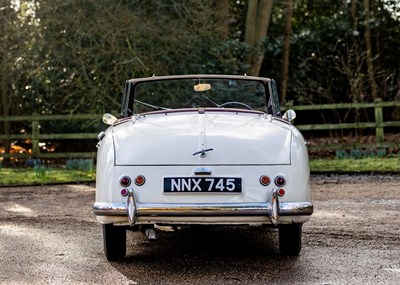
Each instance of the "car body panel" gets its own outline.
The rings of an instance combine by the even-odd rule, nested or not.
[[[98,144],[96,191],[96,198],[93,208],[99,222],[106,224],[112,223],[118,225],[135,225],[161,223],[166,224],[269,224],[302,223],[308,221],[313,209],[310,194],[308,155],[304,139],[299,131],[291,124],[280,117],[280,109],[271,79],[240,76],[190,75],[181,76],[146,78],[127,81],[122,107],[122,118],[114,122],[101,137]],[[255,83],[265,87],[265,105],[265,111],[226,107],[204,107],[169,109],[134,114],[132,104],[138,104],[135,100],[135,87],[151,82],[183,79],[214,80],[222,77],[224,85],[231,77],[235,81]],[[227,183],[228,179],[241,179],[241,193],[232,193],[226,190],[229,185],[222,185],[221,192],[210,192],[206,190],[168,193],[164,191],[164,178],[183,179],[197,183],[201,178]],[[129,186],[122,186],[119,179],[127,175],[133,180]],[[135,185],[134,180],[139,174],[146,178],[144,185]],[[282,187],[273,182],[275,177],[285,177],[286,182]],[[262,185],[259,178],[264,175],[270,176],[271,182],[267,185]],[[284,188],[285,194],[279,198],[276,192]],[[156,107],[153,102],[147,106]]]
[[[261,115],[219,112],[217,111],[200,114],[196,110],[183,113],[150,115],[137,118],[134,123],[126,123],[115,127],[113,131],[116,165],[186,165],[219,164],[233,165],[244,164],[257,164],[261,165],[280,164],[290,164],[290,144],[291,138],[290,127],[286,124],[270,120],[265,116]],[[192,155],[198,150],[213,148],[203,159],[198,155]]]

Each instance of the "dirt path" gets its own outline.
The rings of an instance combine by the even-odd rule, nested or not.
[[[213,229],[192,232],[184,228],[176,232],[161,232],[157,242],[149,244],[140,233],[128,233],[128,256],[124,261],[108,263],[103,256],[101,228],[90,211],[94,196],[93,185],[69,185],[34,187],[0,188],[0,284],[297,284],[399,284],[400,274],[400,176],[313,176],[312,183],[315,212],[310,222],[304,226],[303,249],[299,258],[289,258],[280,256],[277,249],[277,233],[274,229],[246,228],[233,228]]]

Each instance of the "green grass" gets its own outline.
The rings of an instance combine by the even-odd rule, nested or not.
[[[33,168],[0,168],[0,186],[27,185],[38,185],[64,183],[82,183],[95,181],[95,170],[84,170],[53,168],[48,168],[44,166],[38,166]],[[340,159],[334,158],[314,159],[310,159],[310,168],[313,173],[329,172],[336,173],[394,173],[400,173],[400,157],[383,158],[374,157],[370,158],[364,158],[356,159],[352,158]]]
[[[311,172],[316,173],[320,172],[351,173],[386,173],[390,172],[395,173],[400,173],[400,157],[381,158],[377,157],[371,157],[367,158],[363,158],[357,159],[352,158],[340,159],[335,158],[333,159],[310,159],[310,166]]]
[[[37,167],[35,168],[0,168],[0,186],[25,185],[35,185],[65,183],[78,183],[91,182],[95,181],[95,172],[93,171],[70,170],[60,169],[56,169],[41,167]]]

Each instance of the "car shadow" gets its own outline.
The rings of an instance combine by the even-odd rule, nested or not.
[[[200,227],[194,228],[184,227],[171,232],[158,232],[158,237],[156,241],[150,242],[140,232],[128,232],[128,244],[127,256],[121,261],[112,263],[114,268],[138,284],[208,284],[212,283],[231,284],[252,284],[262,276],[264,281],[273,281],[275,277],[279,278],[281,266],[277,268],[276,264],[283,263],[290,268],[290,262],[296,262],[296,257],[291,258],[280,256],[278,248],[278,234],[276,229],[261,227],[234,227],[230,226],[224,227]]]

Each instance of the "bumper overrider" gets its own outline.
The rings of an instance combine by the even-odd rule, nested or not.
[[[276,225],[279,223],[279,218],[287,216],[306,217],[302,221],[307,221],[313,212],[313,204],[310,202],[279,202],[279,197],[276,190],[271,192],[270,201],[259,203],[234,203],[218,204],[210,203],[160,204],[148,204],[138,203],[133,192],[129,191],[128,200],[124,203],[118,203],[96,202],[93,206],[93,213],[98,216],[127,216],[131,226],[135,225],[138,217],[224,217],[247,216],[258,216],[269,217],[271,224]]]

